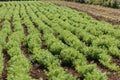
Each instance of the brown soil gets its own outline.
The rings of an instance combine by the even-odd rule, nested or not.
[[[104,7],[97,5],[82,4],[73,2],[58,1],[54,1],[53,3],[54,3],[61,6],[67,6],[71,8],[76,10],[85,12],[89,15],[98,20],[103,20],[108,22],[112,24],[120,24],[120,15],[119,17],[120,13],[120,9],[115,9]]]
[[[113,57],[112,62],[118,64],[116,65],[120,66],[120,58],[114,58]]]
[[[33,22],[34,27],[38,29],[38,25]],[[32,23],[32,20],[31,21]]]
[[[31,55],[28,49],[28,46],[26,46],[22,45],[21,47],[21,51],[22,50],[24,55],[25,55],[26,58],[29,58]]]
[[[43,78],[41,79],[45,80],[48,80],[48,76],[45,74],[44,69],[42,66],[39,66],[41,65],[36,62],[33,63],[32,61],[31,66],[32,64],[32,69],[30,71],[30,76],[35,79]],[[30,58],[30,56],[32,56],[30,53],[28,49],[28,46],[25,46],[22,41],[21,46],[22,44],[21,49],[23,52],[23,54],[27,57],[25,58]],[[24,29],[24,33],[27,37],[28,33],[29,35],[26,25],[22,24],[22,25]],[[36,24],[35,27],[37,28]],[[45,47],[44,46],[44,48],[45,48]]]
[[[27,28],[23,23],[22,25],[24,29],[24,33],[27,37],[28,33]]]
[[[8,40],[8,35],[6,38],[6,42],[8,42],[9,38]]]
[[[44,70],[45,69],[36,62],[32,63],[31,62],[32,68],[30,72],[30,76],[35,79],[43,78],[43,80],[47,80],[49,78],[45,75]],[[21,43],[22,47],[21,45],[21,50],[22,50],[24,55],[25,55],[26,58],[30,58],[32,56],[29,51],[28,48],[28,46],[24,46],[23,43]]]
[[[45,74],[44,69],[45,68],[41,67],[38,63],[32,63],[32,68],[30,72],[30,76],[32,76],[32,78],[39,79],[39,78],[43,78],[43,80],[48,80],[48,76]]]
[[[42,44],[41,49],[47,49],[47,46],[44,41],[43,37],[43,33],[41,32],[39,33],[41,34],[40,37],[42,41]],[[38,25],[37,25],[33,22],[34,27],[37,29],[38,29]]]
[[[98,68],[103,72],[106,72],[108,77],[108,80],[120,80],[120,77],[118,73],[119,73],[119,71],[115,72],[108,69],[103,66],[99,63],[97,63]]]
[[[74,76],[78,79],[83,80],[79,73],[70,65],[65,63],[62,63],[61,65],[65,70],[66,71],[73,75]]]
[[[47,50],[48,49],[46,44],[45,43],[45,42],[43,38],[43,33],[41,33],[41,37],[42,43],[41,49],[43,49]]]
[[[109,72],[111,73],[107,72],[109,73],[107,74],[109,78],[108,80],[120,80],[120,76],[119,75],[120,73],[116,72]]]
[[[108,78],[108,80],[120,80],[120,72],[118,71],[112,71],[102,65],[97,61],[94,61],[94,63],[96,63],[98,68],[104,73],[105,72],[107,74]],[[119,60],[115,58],[116,59],[112,59],[118,61],[118,62],[113,62],[112,60],[112,63],[116,63],[117,64],[118,63],[119,64]],[[93,61],[89,60],[88,59],[88,64],[93,63]]]
[[[2,80],[7,80],[7,72],[8,62],[10,59],[10,57],[5,49],[1,52],[3,53],[4,61],[4,66],[2,74]]]
[[[12,32],[14,32],[13,20],[13,18],[12,16],[10,20],[9,20]]]
[[[42,44],[41,48],[47,50],[48,49],[46,43],[45,45],[43,40],[42,42]]]
[[[3,23],[5,19],[1,19],[3,20],[0,20],[0,30],[2,27],[2,23]]]
[[[23,43],[25,42],[21,42],[21,50],[22,50],[24,55],[25,55],[26,58],[29,58],[31,55],[28,49],[28,46]],[[27,36],[28,35],[28,31],[26,26],[27,25],[23,24],[22,25],[24,32],[25,36]]]
[[[82,78],[81,77],[80,74],[78,74],[76,70],[70,67],[66,66],[62,67],[68,72],[70,73],[78,79]]]

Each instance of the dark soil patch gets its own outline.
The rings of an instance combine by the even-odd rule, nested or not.
[[[27,37],[28,34],[28,31],[26,26],[27,25],[23,24],[22,25],[24,29],[24,33]]]
[[[44,33],[40,32],[41,35],[40,36],[42,43],[41,49],[43,49],[47,50],[47,44],[46,46],[44,39],[43,38],[43,34]],[[33,22],[34,27],[37,29],[38,29],[38,25]]]
[[[45,74],[44,69],[44,68],[37,63],[32,63],[32,68],[30,72],[30,75],[31,77],[36,79],[43,78],[43,80],[48,80],[48,76]]]
[[[10,20],[9,20],[11,27],[12,32],[14,32],[13,20],[13,18],[12,16]]]
[[[26,58],[29,58],[31,55],[28,49],[28,46],[24,46],[22,43],[21,50],[22,50],[24,55],[25,55]]]
[[[120,76],[118,75],[120,75],[119,71],[112,71],[102,65],[97,61],[94,61],[94,63],[96,63],[98,68],[104,73],[104,71],[107,75],[108,77],[108,80],[120,80]],[[88,64],[93,63],[93,61],[89,60],[88,59]],[[113,61],[112,63],[114,63]],[[117,59],[117,61],[118,61],[118,60]],[[116,62],[115,61],[115,63],[116,63]]]
[[[42,43],[41,49],[43,49],[47,50],[48,49],[46,44],[45,43],[45,42],[43,38],[43,33],[41,33],[41,37]]]
[[[42,45],[41,48],[47,50],[48,49],[46,43],[45,45],[44,41],[42,41]]]
[[[112,62],[115,63],[120,67],[120,58],[114,58],[113,57]]]
[[[67,66],[62,67],[68,72],[70,73],[78,79],[82,80],[83,79],[79,79],[81,78],[80,74],[79,74],[75,71],[76,70],[72,68]]]
[[[108,72],[108,77],[109,79],[107,80],[120,80],[120,73],[116,72],[111,73],[113,72],[109,73]]]
[[[45,43],[44,36],[43,38],[44,33],[43,32],[39,32],[41,33],[41,37],[42,43],[41,49],[43,49],[47,50],[48,49],[46,44]]]
[[[9,38],[8,40],[8,35],[6,38],[6,42],[8,42]]]
[[[31,65],[32,65],[32,69],[30,71],[30,76],[35,79],[43,78],[43,80],[48,80],[48,77],[45,75],[44,68],[43,66],[39,66],[41,65],[36,62],[32,62]],[[21,43],[22,47],[21,45],[21,50],[22,50],[24,55],[25,55],[26,58],[30,58],[32,54],[31,55],[28,49],[28,46],[24,46],[23,43]]]
[[[120,72],[116,71],[112,71],[102,65],[98,62],[95,62],[100,70],[103,72],[107,72],[106,73],[108,77],[108,80],[120,80],[120,77],[118,73]]]
[[[65,70],[66,71],[68,72],[77,78],[78,79],[83,80],[79,73],[77,73],[77,71],[72,67],[70,66],[72,65],[64,64],[64,63],[61,65]]]
[[[8,61],[10,60],[10,56],[8,55],[7,50],[3,49],[2,54],[3,52],[4,62],[4,66],[2,74],[2,80],[7,80],[7,73]]]
[[[3,20],[0,20],[0,30],[2,27],[2,23],[3,23],[5,19],[1,19]]]
[[[34,22],[33,22],[31,18],[31,22],[33,23],[34,27],[38,29],[38,25]]]
[[[99,69],[103,72],[113,72],[111,71],[107,68],[105,67],[101,64],[97,62],[98,63],[96,63]]]

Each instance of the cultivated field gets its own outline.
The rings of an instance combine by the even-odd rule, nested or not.
[[[66,7],[62,7],[46,2],[35,2],[28,1],[30,2],[1,2],[0,5],[0,80],[120,80],[120,29],[114,29],[112,25],[108,23],[98,21],[89,16],[85,13],[76,11]]]
[[[120,24],[120,15],[119,17],[120,13],[120,9],[115,9],[104,7],[97,5],[82,4],[73,2],[58,1],[54,1],[55,4],[63,6],[67,6],[71,8],[76,9],[76,10],[85,12],[92,16],[96,19],[99,20],[103,20],[104,22],[104,20],[112,24]]]

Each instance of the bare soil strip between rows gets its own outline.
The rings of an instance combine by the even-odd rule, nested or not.
[[[30,71],[30,75],[32,78],[37,79],[42,78],[44,80],[48,80],[48,78],[44,71],[44,68],[41,66],[39,66],[41,65],[36,62],[32,62],[31,60],[31,63],[32,67]],[[28,46],[23,44],[23,41],[21,44],[21,50],[22,50],[24,55],[25,55],[26,58],[30,58],[32,55],[33,54],[29,52],[28,47]],[[27,28],[24,24],[22,24],[24,30],[24,34],[26,35],[27,38],[28,33],[29,35]]]
[[[120,78],[119,73],[120,75],[119,71],[115,72],[116,71],[112,71],[107,68],[106,68],[97,61],[94,61],[94,63],[96,63],[98,68],[101,70],[101,71],[106,73],[108,77],[108,80],[120,80]],[[116,63],[120,68],[120,60],[117,58],[112,58],[111,64],[112,63]],[[92,60],[88,60],[88,63],[93,63],[93,61]]]
[[[27,28],[23,23],[22,25],[24,29],[24,33],[27,37],[28,33]]]
[[[0,31],[2,27],[2,23],[4,22],[4,20],[3,18],[0,22]]]
[[[46,45],[44,40],[43,37],[43,32],[40,32],[40,36],[42,43],[41,49],[43,49],[47,50],[47,45]],[[37,25],[33,22],[34,27],[37,29],[38,29],[38,25]]]
[[[43,78],[43,80],[48,80],[48,75],[47,77],[44,71],[44,67],[40,66],[41,65],[36,62],[33,63],[32,64],[32,68],[30,72],[30,76],[32,76],[32,78],[39,79],[39,78]]]
[[[113,56],[112,61],[112,63],[116,63],[120,68],[120,58],[114,58]]]
[[[83,80],[83,79],[79,73],[70,65],[62,62],[61,66],[65,69],[64,70],[68,72],[69,73],[70,73],[78,79]]]
[[[26,58],[30,58],[31,55],[28,50],[28,46],[24,46],[22,43],[21,50],[22,50],[24,55],[25,55]]]
[[[2,73],[2,80],[7,80],[7,73],[8,73],[7,69],[8,65],[8,61],[10,60],[10,57],[7,51],[7,49],[3,49],[2,54],[3,52],[4,62],[4,67]],[[11,28],[12,32],[14,28],[12,23],[13,21],[13,20],[12,16],[10,20],[9,20]],[[6,38],[6,44],[8,41],[8,35]],[[6,19],[2,19],[1,23],[4,23],[2,22]]]
[[[8,61],[10,60],[10,56],[8,54],[6,49],[3,49],[2,54],[3,52],[4,62],[4,66],[2,74],[2,80],[7,80],[7,73],[8,73],[7,69],[8,65]]]
[[[30,75],[31,77],[36,79],[43,78],[43,80],[47,80],[49,78],[45,75],[44,68],[41,66],[39,66],[41,65],[36,62],[31,62],[32,67],[30,71]],[[22,45],[21,48],[22,52],[23,50],[23,54],[24,54],[26,58],[30,58],[32,55],[29,51],[27,46]]]
[[[10,20],[9,20],[12,32],[14,32],[13,20],[13,18],[12,16]]]
[[[76,70],[68,66],[64,66],[63,68],[68,72],[70,73],[78,79],[83,80],[83,78],[79,75],[81,74],[79,74],[75,71]]]

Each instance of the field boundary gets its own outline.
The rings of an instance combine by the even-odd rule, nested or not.
[[[73,2],[58,1],[53,1],[51,2],[59,6],[66,6],[70,8],[75,9],[75,10],[84,12],[91,16],[97,20],[101,21],[105,21],[111,24],[116,25],[120,25],[120,18],[116,18],[118,17],[117,16],[119,17],[120,13],[120,10],[119,9],[115,9],[104,7],[97,5],[82,4]],[[106,9],[111,10],[113,11],[111,13],[107,13],[107,11],[104,10],[106,10],[108,10]],[[99,8],[101,8],[97,10],[95,7]],[[81,8],[81,6],[85,7],[86,8]],[[100,10],[102,13],[99,14]],[[87,10],[88,8],[88,12]],[[105,11],[105,13],[103,12]],[[92,10],[89,10],[90,9]],[[104,14],[106,15],[103,15]]]

